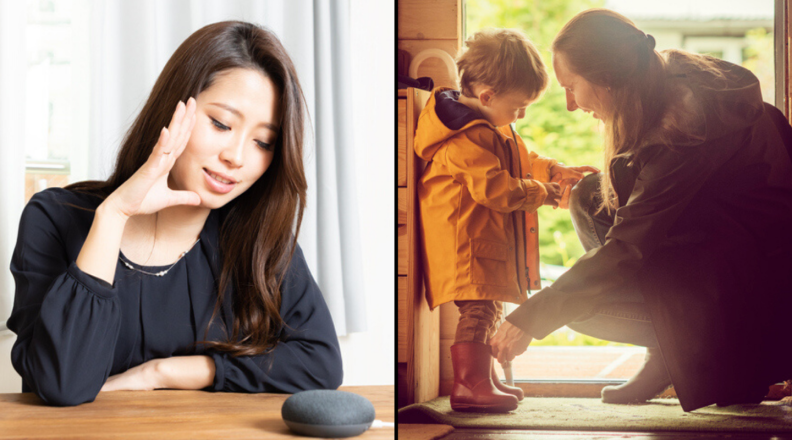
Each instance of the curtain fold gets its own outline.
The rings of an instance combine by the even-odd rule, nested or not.
[[[6,321],[12,309],[14,292],[14,281],[9,269],[24,201],[25,163],[25,138],[24,134],[25,120],[25,97],[27,68],[26,39],[25,27],[27,22],[26,3],[8,0],[0,0],[0,95],[2,102],[0,102],[0,176],[2,176],[2,188],[0,188],[0,337],[2,336]]]
[[[173,52],[194,31],[207,24],[227,20],[243,20],[263,25],[278,35],[294,62],[307,102],[310,125],[306,129],[308,142],[304,147],[304,159],[308,188],[307,207],[298,241],[303,249],[310,268],[327,301],[339,335],[367,330],[365,298],[361,270],[362,264],[352,127],[349,33],[349,0],[230,0],[226,1],[200,0],[142,1],[101,0],[94,3],[91,20],[91,40],[95,42],[91,55],[91,121],[89,179],[104,179],[109,176],[122,138],[143,105],[158,75]]]

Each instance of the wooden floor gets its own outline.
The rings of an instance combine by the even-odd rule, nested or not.
[[[722,439],[735,440],[792,440],[792,435],[752,434],[736,433],[732,434],[720,432],[716,433],[643,433],[617,432],[551,431],[501,430],[466,429],[457,429],[439,439],[444,440],[537,440],[541,439],[556,440],[604,440],[609,439],[644,440],[718,440]]]

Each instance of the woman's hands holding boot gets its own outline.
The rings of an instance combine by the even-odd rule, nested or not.
[[[505,321],[500,327],[495,335],[490,339],[489,344],[491,347],[492,354],[500,364],[506,361],[511,361],[517,356],[525,352],[532,341],[532,337],[507,321]]]

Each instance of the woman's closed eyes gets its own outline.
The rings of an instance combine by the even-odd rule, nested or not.
[[[219,130],[222,131],[229,131],[232,129],[231,128],[221,123],[215,119],[210,117],[214,126]],[[262,148],[268,151],[270,151],[273,149],[272,144],[263,142],[256,140],[257,144]]]

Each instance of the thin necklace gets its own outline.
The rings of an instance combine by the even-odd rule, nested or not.
[[[119,255],[119,259],[130,269],[144,274],[161,277],[165,275],[200,241],[200,237],[189,249],[181,253],[178,259],[171,266],[166,269],[159,272],[154,273],[145,271],[137,268],[133,266]]]
[[[181,253],[178,258],[171,266],[166,269],[159,272],[154,273],[145,271],[137,268],[133,266],[130,262],[121,257],[121,253],[119,251],[119,259],[126,267],[130,269],[144,274],[161,277],[165,275],[199,242],[201,238],[198,238],[191,247],[187,250]],[[155,220],[154,243],[151,252],[149,256],[144,264],[148,263],[149,259],[150,259],[154,249],[156,241],[156,236],[158,216],[158,211],[155,215]]]

